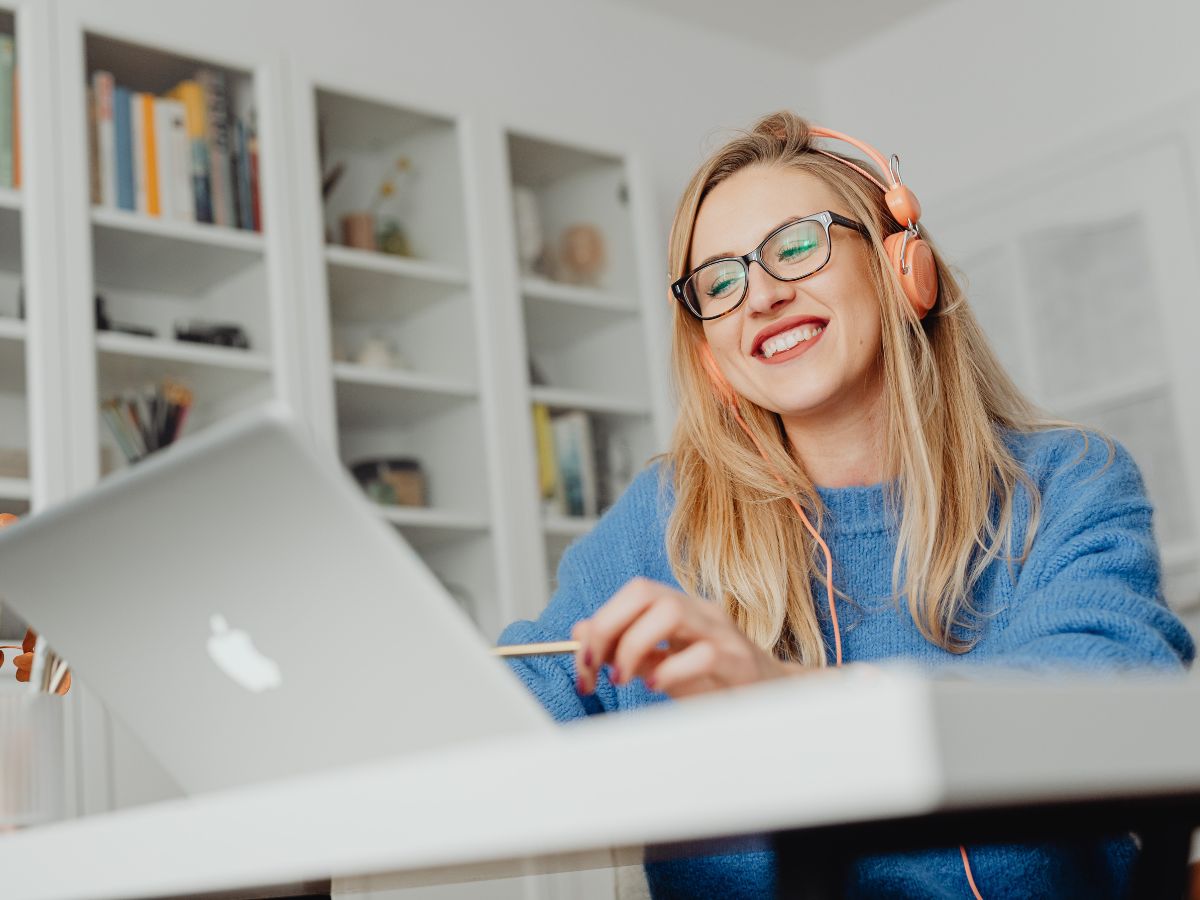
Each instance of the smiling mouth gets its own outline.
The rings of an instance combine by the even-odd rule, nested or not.
[[[759,349],[754,353],[755,357],[764,362],[779,362],[796,357],[818,341],[828,327],[828,323],[811,322],[772,336],[764,341]]]

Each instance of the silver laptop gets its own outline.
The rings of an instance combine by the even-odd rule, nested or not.
[[[189,794],[514,732],[553,728],[552,720],[503,662],[491,655],[488,643],[419,557],[377,513],[345,472],[310,448],[286,413],[270,406],[212,427],[103,482],[90,492],[0,531],[0,595],[71,664],[74,679],[97,693]]]

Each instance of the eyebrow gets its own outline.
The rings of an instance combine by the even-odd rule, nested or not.
[[[719,259],[737,257],[741,255],[732,251],[726,251],[710,256],[692,267],[692,271]],[[786,225],[806,217],[803,216],[792,216],[782,221],[765,232],[765,234],[770,234]]]

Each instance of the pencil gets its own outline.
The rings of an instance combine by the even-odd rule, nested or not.
[[[504,657],[511,657],[545,655],[568,653],[575,653],[580,647],[580,641],[562,641],[500,646],[493,648],[493,655]]]

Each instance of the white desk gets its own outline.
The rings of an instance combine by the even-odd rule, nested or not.
[[[844,672],[808,676],[633,713],[586,720],[551,733],[493,741],[43,826],[0,837],[0,868],[9,895],[22,898],[135,897],[243,891],[245,896],[300,892],[306,882],[352,890],[370,877],[395,886],[524,873],[608,865],[613,849],[636,853],[642,846],[1020,805],[1109,798],[1177,798],[1200,803],[1200,680],[1051,683],[931,682],[906,672]]]

